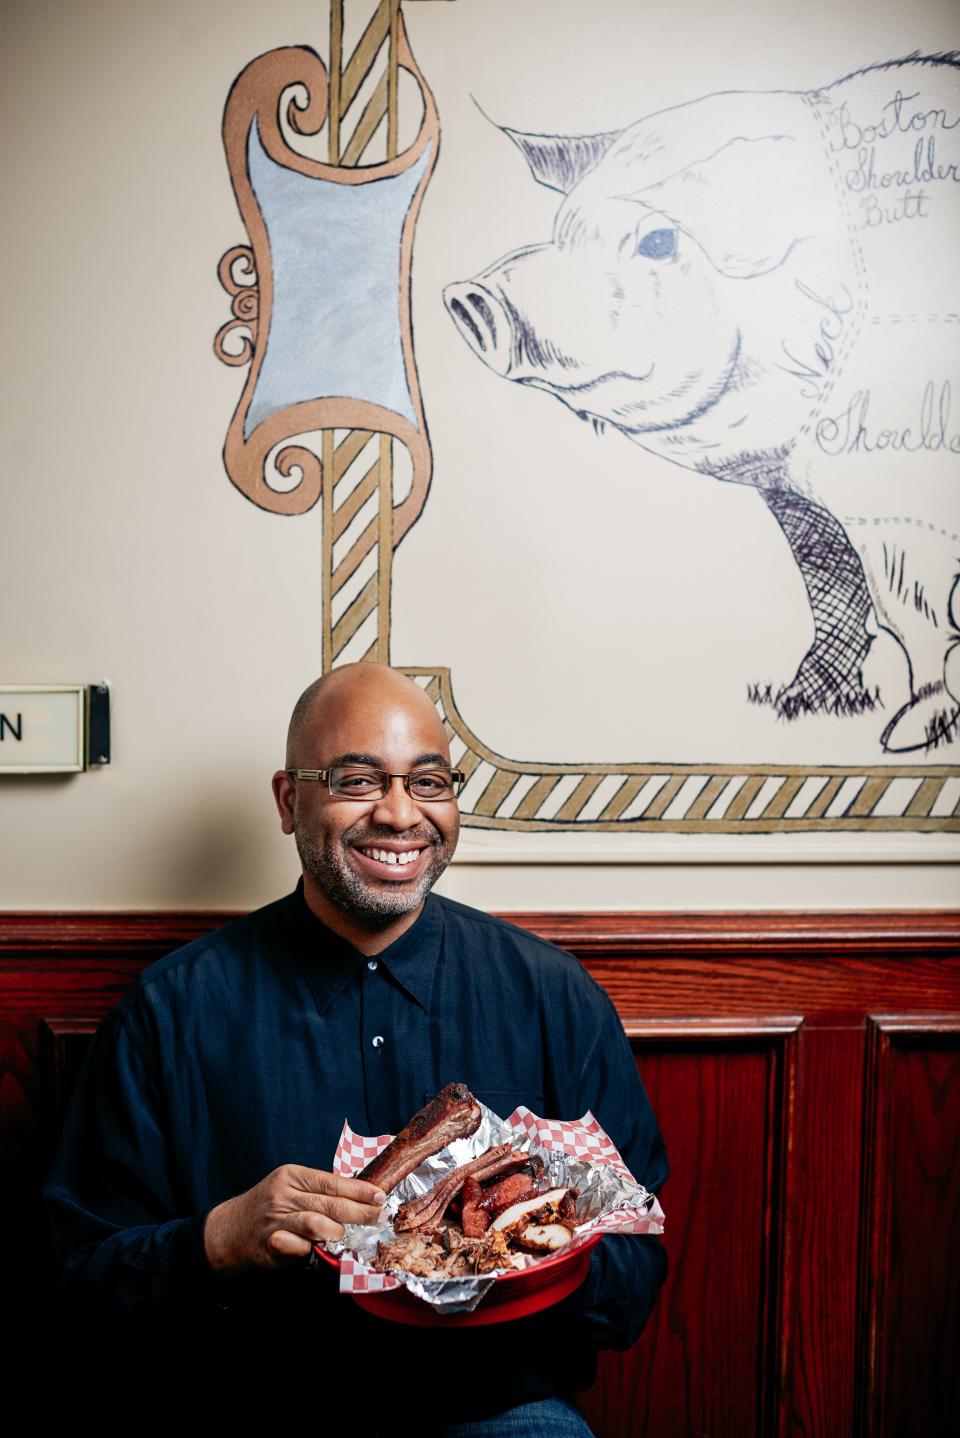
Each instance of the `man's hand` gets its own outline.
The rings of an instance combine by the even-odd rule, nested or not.
[[[281,1166],[248,1191],[215,1207],[208,1215],[204,1228],[204,1248],[212,1269],[227,1272],[252,1267],[270,1268],[308,1255],[314,1241],[341,1239],[344,1223],[375,1224],[386,1195],[372,1183],[336,1176],[327,1172],[290,1164]]]

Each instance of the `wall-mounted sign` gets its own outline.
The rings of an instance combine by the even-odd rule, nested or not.
[[[90,766],[109,763],[109,690],[107,685],[64,684],[60,685],[0,685],[0,775],[78,772]]]

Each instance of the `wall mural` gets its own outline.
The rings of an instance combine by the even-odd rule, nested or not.
[[[525,159],[532,182],[556,194],[552,236],[542,243],[517,232],[516,247],[465,281],[454,273],[431,277],[468,352],[497,376],[562,403],[542,409],[539,421],[617,434],[657,458],[651,474],[672,485],[677,468],[755,491],[782,533],[808,599],[813,638],[794,671],[778,685],[744,682],[744,705],[769,706],[783,723],[870,716],[873,752],[859,765],[768,763],[535,763],[497,753],[469,728],[454,699],[455,666],[409,667],[443,712],[456,764],[469,775],[462,804],[465,825],[496,830],[715,833],[827,830],[958,830],[957,734],[960,711],[960,418],[951,412],[960,311],[955,262],[960,174],[959,60],[951,53],[868,65],[810,91],[723,92],[697,97],[604,133],[533,134],[483,120]],[[322,667],[358,657],[390,662],[394,554],[427,503],[433,464],[410,315],[414,232],[441,143],[437,107],[412,52],[398,0],[332,0],[327,62],[307,47],[286,47],[255,58],[235,81],[224,111],[223,134],[231,180],[250,243],[227,250],[218,271],[233,308],[214,345],[225,363],[250,367],[223,449],[229,479],[257,506],[299,516],[321,502]],[[864,677],[864,663],[879,632],[895,643],[903,662],[881,686]],[[348,44],[344,19],[366,21]]]

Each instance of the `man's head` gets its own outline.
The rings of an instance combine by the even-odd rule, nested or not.
[[[331,796],[326,782],[295,779],[281,769],[272,781],[284,833],[294,833],[303,868],[306,898],[311,907],[331,927],[348,938],[358,934],[381,934],[389,942],[413,922],[426,896],[452,857],[460,830],[456,800],[416,801],[397,778],[392,779],[383,798],[358,800]],[[449,769],[449,748],[441,720],[426,694],[408,678],[385,666],[363,663],[336,669],[308,687],[295,706],[288,731],[286,768],[326,769],[345,763],[381,769],[395,775],[440,765]]]

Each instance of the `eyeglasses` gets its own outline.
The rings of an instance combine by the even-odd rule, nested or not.
[[[361,801],[374,801],[386,796],[392,778],[400,778],[408,795],[418,802],[430,802],[456,799],[466,778],[460,770],[432,769],[418,770],[403,774],[392,774],[384,770],[343,764],[324,770],[297,768],[289,768],[285,772],[299,780],[327,782],[331,797]]]

